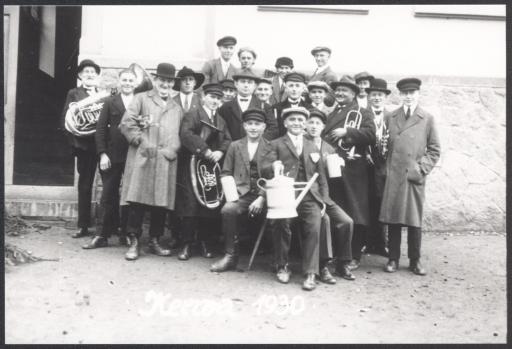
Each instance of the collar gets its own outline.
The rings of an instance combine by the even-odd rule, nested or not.
[[[245,103],[250,103],[251,100],[251,96],[243,97],[237,94],[237,99],[240,104]],[[241,98],[247,99],[248,100],[243,102],[239,100],[241,99]]]
[[[324,65],[326,66],[321,67],[317,67],[316,74],[317,74],[325,70],[329,67],[329,64]]]
[[[291,139],[294,144],[297,142],[301,142],[303,137],[303,135],[294,135],[287,131],[287,134],[290,139]]]
[[[415,104],[414,104],[410,107],[411,111],[410,110],[411,116],[412,116],[418,105],[417,103]],[[405,115],[407,112],[407,108],[409,108],[404,105],[403,106],[403,108]]]
[[[301,100],[300,98],[298,99],[296,99],[298,100],[294,102],[289,98],[286,100],[291,104],[300,104]]]

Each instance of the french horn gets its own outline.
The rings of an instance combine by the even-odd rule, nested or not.
[[[111,95],[111,92],[105,91],[101,91],[96,94],[74,103],[70,103],[65,116],[65,126],[66,130],[76,136],[81,137],[89,136],[95,133],[96,129],[96,125],[104,103],[103,99]]]

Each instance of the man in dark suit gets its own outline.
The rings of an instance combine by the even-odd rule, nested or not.
[[[237,74],[233,76],[237,90],[237,97],[231,101],[223,104],[219,109],[219,114],[225,121],[230,134],[233,141],[243,138],[246,134],[242,122],[242,113],[249,109],[256,108],[261,109],[261,104],[259,101],[253,94],[259,81],[258,77],[251,73],[244,73],[242,74]],[[269,140],[276,138],[277,134],[277,129],[275,120],[269,111],[266,115],[266,128],[264,137]]]
[[[232,79],[225,79],[219,82],[221,84],[223,92],[223,96],[221,105],[232,100],[236,97],[236,88]]]
[[[205,79],[204,75],[201,73],[196,73],[191,69],[184,66],[178,73],[177,75],[180,80],[180,84],[173,85],[173,90],[180,92],[173,98],[177,104],[181,106],[185,114],[192,109],[196,109],[201,106],[201,98],[199,94],[195,92],[203,83]]]
[[[135,72],[129,69],[124,69],[119,74],[120,93],[107,99],[103,107],[98,120],[95,136],[97,153],[100,158],[100,174],[102,179],[103,187],[101,200],[102,210],[101,220],[102,224],[101,230],[97,230],[96,234],[89,243],[83,246],[84,249],[91,249],[108,246],[108,239],[113,232],[117,233],[117,228],[121,227],[120,238],[122,244],[126,244],[127,205],[121,206],[121,216],[119,204],[120,200],[119,194],[121,181],[125,165],[128,148],[128,144],[125,137],[121,133],[118,127],[124,113],[133,98],[136,81]]]
[[[316,287],[315,276],[319,271],[319,236],[321,224],[321,212],[328,200],[328,190],[323,161],[319,152],[314,143],[303,136],[306,119],[310,113],[304,107],[295,107],[283,110],[284,125],[287,130],[287,134],[271,142],[271,150],[265,158],[265,173],[270,177],[272,172],[282,174],[292,178],[297,182],[308,182],[315,173],[319,174],[318,178],[313,184],[297,208],[298,216],[302,229],[300,236],[302,243],[302,272],[306,276],[302,286],[304,290],[312,290]],[[288,268],[288,256],[291,240],[290,219],[276,219],[272,221],[275,256],[275,261],[277,265],[277,280],[284,284],[289,282],[291,272]]]
[[[265,129],[265,113],[259,109],[248,109],[242,114],[244,128],[247,136],[230,144],[223,165],[222,176],[233,176],[240,199],[234,202],[226,202],[221,211],[222,217],[222,228],[224,237],[225,249],[224,257],[212,265],[210,270],[214,272],[221,272],[237,268],[239,253],[239,233],[243,226],[243,222],[247,222],[247,215],[254,222],[261,224],[261,216],[265,203],[265,194],[256,184],[258,179],[262,177],[262,162],[269,149],[269,142],[262,136]]]
[[[71,145],[72,153],[77,159],[78,183],[78,224],[79,231],[71,236],[75,239],[89,235],[88,227],[91,225],[91,210],[92,188],[94,180],[97,163],[97,156],[94,135],[82,136],[77,136],[65,131]],[[71,104],[97,94],[98,77],[101,71],[100,67],[96,63],[89,59],[85,59],[78,65],[78,77],[81,82],[81,86],[72,89],[68,91],[62,114],[61,126],[64,130],[65,116]]]
[[[368,106],[368,101],[367,99],[368,95],[366,91],[367,88],[370,87],[371,82],[374,78],[375,77],[365,71],[364,72],[356,73],[358,74],[354,75],[354,79],[359,88],[359,93],[357,97],[357,101],[359,106],[363,108],[367,108]]]
[[[311,109],[311,105],[305,102],[301,97],[306,88],[306,78],[303,73],[296,72],[292,72],[285,75],[284,80],[288,97],[287,99],[272,106],[271,108],[271,112],[277,121],[278,129],[278,135],[281,136],[285,135],[287,131],[284,125],[282,114],[282,111],[291,107],[303,107],[307,109]]]
[[[330,191],[332,199],[354,220],[354,229],[352,241],[352,254],[353,260],[350,268],[355,269],[359,267],[364,236],[366,228],[369,224],[368,181],[368,166],[365,153],[369,145],[375,144],[375,125],[369,111],[358,106],[355,98],[360,89],[350,77],[345,76],[338,82],[331,83],[331,87],[334,91],[338,105],[327,121],[325,128],[322,134],[323,139],[336,149],[338,153],[345,161],[345,169],[341,178],[330,179]]]
[[[386,168],[387,140],[389,136],[387,125],[387,120],[390,114],[385,108],[385,104],[387,97],[391,92],[387,87],[387,83],[385,80],[376,78],[371,81],[370,87],[366,88],[369,106],[367,109],[371,112],[376,128],[376,143],[370,146],[370,150],[367,155],[367,159],[369,164],[369,195],[370,225],[366,239],[366,244],[365,253],[377,254],[388,257],[384,227],[378,220],[386,176]]]
[[[285,75],[292,72],[294,66],[292,58],[287,57],[279,57],[276,61],[275,66],[277,73],[272,79],[272,94],[269,103],[272,105],[283,101],[287,99],[287,97],[284,79]]]
[[[234,74],[235,74],[236,70],[235,66],[230,63],[230,61],[234,53],[234,49],[237,42],[236,38],[229,36],[225,36],[217,41],[217,45],[222,57],[208,61],[203,65],[202,72],[205,77],[205,83],[208,84],[213,83],[217,83],[225,79],[231,79]]]
[[[190,171],[190,162],[192,155],[213,162],[221,163],[231,141],[231,137],[224,121],[216,111],[223,95],[221,84],[205,84],[203,88],[204,95],[202,107],[187,112],[183,117],[180,133],[182,148],[178,157],[177,194],[176,201],[180,203],[175,209],[176,215],[182,219],[182,234],[184,246],[178,256],[179,260],[189,260],[192,252],[191,248],[195,238],[195,233],[197,229],[202,256],[206,258],[212,258],[211,245],[214,237],[212,233],[212,224],[219,215],[219,208],[211,209],[203,206],[195,196]]]

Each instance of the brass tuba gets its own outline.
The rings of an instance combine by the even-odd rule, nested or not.
[[[96,129],[96,125],[102,108],[104,103],[103,99],[111,95],[111,93],[107,91],[101,91],[96,94],[74,103],[71,102],[65,116],[65,126],[66,130],[76,136],[80,137],[89,136],[95,133]]]

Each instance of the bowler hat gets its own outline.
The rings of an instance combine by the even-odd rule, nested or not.
[[[330,88],[328,84],[326,82],[319,80],[315,81],[312,81],[307,84],[307,87],[309,91],[310,91],[315,88],[319,88],[325,90],[327,94],[329,91],[330,93]]]
[[[387,88],[387,83],[384,79],[376,78],[370,81],[370,87],[365,89],[368,94],[372,91],[378,91],[383,92],[388,95],[392,92]]]
[[[363,72],[362,72],[355,74],[354,79],[357,85],[358,82],[362,80],[367,80],[371,81],[375,78],[372,75],[365,71]]]
[[[401,91],[414,90],[420,90],[421,80],[417,78],[405,78],[400,80],[396,83],[397,88]]]
[[[293,61],[291,58],[287,57],[280,57],[278,58],[277,59],[275,65],[276,68],[278,68],[281,66],[288,66],[293,69],[294,65],[293,66]]]
[[[152,73],[154,76],[163,78],[179,80],[180,79],[176,77],[175,71],[176,72],[174,65],[173,65],[169,63],[161,63],[157,65],[156,73]]]
[[[305,116],[305,118],[308,118],[310,114],[310,113],[306,108],[299,106],[297,107],[293,107],[287,108],[282,111],[282,119],[285,120],[289,115],[297,113]]]
[[[225,36],[223,37],[217,41],[217,46],[227,46],[236,45],[237,41],[235,37],[231,36]]]
[[[219,83],[222,87],[224,89],[229,88],[234,90],[236,89],[234,85],[234,81],[231,79],[223,79],[225,80],[221,80]]]
[[[331,54],[331,49],[329,47],[323,46],[317,46],[311,50],[311,54],[314,55],[318,52],[325,51]]]
[[[254,120],[262,122],[265,122],[265,112],[260,109],[254,108],[250,108],[252,109],[247,109],[244,113],[243,111],[242,118],[243,122],[245,122],[249,120]]]
[[[357,95],[359,94],[360,90],[358,86],[354,81],[349,75],[344,75],[339,81],[335,81],[330,84],[330,87],[334,90],[339,86],[345,86],[351,88],[355,93]]]
[[[208,94],[212,94],[217,96],[220,98],[224,97],[223,96],[222,86],[220,84],[216,83],[211,83],[209,84],[204,84],[202,88],[205,95]]]
[[[93,67],[98,75],[100,74],[101,70],[101,68],[93,61],[89,59],[85,59],[81,61],[77,68],[77,72],[80,73],[86,67]]]
[[[250,79],[254,80],[257,84],[259,82],[259,78],[250,71],[241,71],[238,73],[233,75],[232,77],[234,81],[236,81],[240,79]]]
[[[194,88],[194,89],[198,89],[203,83],[205,79],[205,76],[201,73],[197,73],[195,72],[191,69],[185,66],[178,72],[177,77],[181,79],[185,77],[190,76],[194,77],[196,84]],[[179,91],[180,91],[180,87],[179,84],[175,84],[173,87],[174,90]]]
[[[316,108],[314,108],[310,110],[309,119],[313,117],[317,117],[317,118],[321,119],[321,120],[325,125],[326,121],[326,117],[325,113],[321,111]]]
[[[285,83],[289,81],[306,83],[306,78],[304,74],[297,72],[292,72],[287,74],[286,74],[283,79]]]

